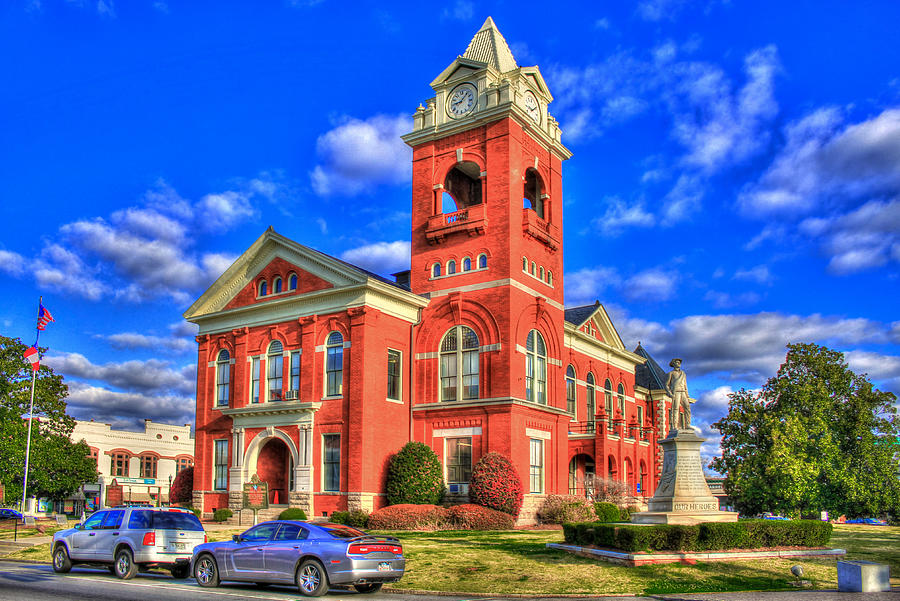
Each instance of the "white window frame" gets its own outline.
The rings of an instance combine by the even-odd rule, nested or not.
[[[344,362],[344,356],[345,342],[343,334],[336,330],[331,330],[325,339],[323,369],[324,369],[323,386],[324,397],[329,398],[337,398],[343,396]],[[339,349],[341,366],[340,370],[329,370],[329,349]],[[336,380],[337,384],[337,390],[335,391],[330,387],[329,372],[340,372],[340,377]],[[340,337],[340,343],[330,343],[333,334],[338,334]]]
[[[224,491],[228,490],[228,461],[229,443],[228,439],[214,439],[213,444],[214,449],[213,458],[213,491]],[[224,486],[220,488],[217,471],[221,465],[223,467],[224,477]],[[220,446],[224,447],[224,451],[220,456],[219,451]],[[223,461],[219,461],[220,457]]]
[[[449,492],[453,494],[468,494],[468,486],[474,464],[473,459],[473,437],[469,436],[452,436],[444,438],[444,473]],[[459,441],[461,440],[468,441],[469,449],[469,465],[468,467],[469,479],[464,482],[460,481],[451,482],[450,477],[450,460],[451,456],[450,451],[451,441]]]
[[[546,342],[538,330],[532,328],[527,335],[525,348],[526,360],[526,400],[541,405],[547,405],[547,347]],[[534,342],[532,350],[528,350],[528,341],[532,338],[534,334]],[[539,352],[540,345],[543,345],[544,353]],[[529,380],[532,385],[529,387]]]
[[[529,438],[530,455],[529,466],[529,494],[543,494],[545,487],[545,462],[544,439]],[[535,463],[536,454],[534,450],[538,449],[539,458],[539,463]],[[535,490],[535,475],[538,479],[538,490]]]
[[[386,400],[391,401],[397,401],[402,402],[403,396],[403,355],[402,351],[388,347],[387,376],[388,380],[386,388]],[[397,382],[397,386],[396,397],[391,397],[390,392],[391,372],[390,374],[391,356],[394,352],[398,358],[397,367],[398,371],[396,376]]]
[[[216,364],[215,394],[214,407],[226,407],[230,405],[231,393],[230,381],[231,379],[231,358],[228,349],[221,349],[217,355]],[[224,387],[224,402],[221,402],[222,392]],[[224,375],[224,381],[222,381]]]
[[[268,346],[266,356],[265,401],[268,402],[273,400],[271,393],[272,392],[270,380],[281,379],[281,401],[284,397],[284,345],[278,340],[272,340]],[[277,343],[282,350],[273,353],[272,347]],[[277,376],[272,375],[273,369],[280,370]]]
[[[481,392],[480,362],[480,339],[474,329],[466,325],[458,324],[449,329],[441,339],[438,350],[439,363],[438,370],[438,397],[440,402],[448,402],[472,400],[480,398]],[[444,398],[444,378],[455,378],[456,388],[455,398]],[[465,378],[474,376],[478,393],[472,397],[466,396]],[[443,351],[444,341],[455,331],[457,340],[457,350]],[[453,376],[444,376],[444,357],[454,356],[452,364],[456,370]],[[466,330],[471,331],[475,338],[477,344],[472,348],[463,348]],[[466,359],[471,357],[471,353],[475,355],[474,362],[477,369],[473,372],[466,373]]]

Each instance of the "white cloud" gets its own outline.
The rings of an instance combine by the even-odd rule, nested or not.
[[[472,18],[474,14],[474,3],[468,0],[457,0],[451,5],[444,9],[443,14],[444,18],[450,18],[458,20],[466,21]]]
[[[698,178],[682,174],[672,189],[665,197],[661,214],[661,224],[670,226],[690,219],[700,211],[701,203],[704,193],[702,184]]]
[[[625,281],[622,287],[622,292],[627,299],[634,301],[654,302],[667,300],[674,297],[678,280],[678,274],[658,268],[654,268],[636,274]]]
[[[195,415],[195,401],[193,397],[169,394],[163,395],[132,392],[119,392],[81,382],[70,382],[67,403],[67,410],[74,418],[85,420],[91,419],[100,422],[109,423],[118,428],[142,428],[145,419],[150,419],[155,422],[179,425],[186,424],[193,424]]]
[[[880,381],[884,383],[883,389],[900,393],[900,357],[866,351],[854,350],[844,354],[850,369],[860,374],[867,374],[870,380]]]
[[[622,280],[614,268],[599,266],[592,268],[584,268],[575,272],[565,274],[565,297],[568,305],[575,306],[592,303],[598,299],[607,288],[618,286]]]
[[[752,282],[760,284],[771,284],[774,278],[767,265],[759,265],[749,269],[738,269],[735,273],[732,279]]]
[[[388,274],[409,269],[410,265],[411,247],[409,241],[397,241],[393,242],[380,242],[344,251],[341,255],[341,259],[373,272],[381,274]]]
[[[748,292],[736,294],[710,290],[705,293],[704,300],[711,302],[714,307],[719,308],[745,307],[751,305],[757,304],[761,300],[761,296],[757,293],[753,292]]]
[[[602,217],[595,218],[592,223],[603,235],[614,236],[621,234],[624,228],[635,227],[650,227],[656,223],[656,218],[650,213],[646,211],[642,202],[637,202],[629,205],[617,197],[610,197],[608,201],[606,211]]]
[[[115,9],[112,0],[97,0],[96,7],[98,14],[105,17],[112,18],[116,17]]]
[[[6,272],[10,275],[18,277],[22,276],[25,272],[27,265],[27,261],[22,255],[10,251],[0,250],[0,271]]]
[[[158,352],[171,351],[180,353],[193,351],[197,348],[193,339],[171,336],[167,337],[151,335],[134,332],[122,332],[100,337],[106,339],[112,347],[119,350],[152,349]]]
[[[166,392],[190,395],[194,393],[196,385],[196,366],[172,367],[171,363],[155,359],[143,361],[133,360],[120,363],[111,362],[101,365],[95,364],[79,353],[63,353],[44,357],[44,362],[56,371],[68,377],[102,382],[116,388],[145,393],[161,393]]]
[[[196,206],[197,216],[197,223],[207,231],[217,231],[228,230],[244,220],[256,217],[256,212],[251,204],[250,198],[247,193],[232,191],[227,191],[216,194],[209,194],[203,197]]]
[[[643,0],[637,5],[636,14],[643,20],[654,22],[666,19],[673,20],[677,14],[685,4],[685,0]]]
[[[729,400],[729,395],[733,393],[734,389],[728,385],[723,385],[710,390],[705,391],[699,395],[698,402],[698,406],[713,408],[720,412],[724,412],[727,408]]]
[[[317,152],[321,161],[310,174],[313,189],[321,196],[340,195],[355,195],[372,186],[383,184],[397,184],[409,181],[411,150],[399,137],[410,131],[412,126],[410,119],[405,116],[377,115],[365,120],[347,118],[335,128],[320,136],[317,141]]]

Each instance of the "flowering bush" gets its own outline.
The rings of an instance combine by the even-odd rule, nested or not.
[[[585,498],[572,495],[548,495],[538,511],[537,516],[542,523],[557,524],[593,521],[596,517],[591,502]]]
[[[391,458],[387,475],[386,492],[389,505],[406,504],[436,504],[441,501],[444,493],[443,471],[436,453],[426,444],[419,442],[409,442],[395,455]]]
[[[368,518],[368,528],[374,530],[437,530],[447,526],[448,510],[440,506],[420,504],[399,504],[385,507],[370,514]]]
[[[172,482],[169,492],[169,500],[170,504],[188,504],[192,503],[193,484],[193,476],[194,468],[191,466],[179,471]]]
[[[482,457],[473,468],[469,489],[469,498],[475,504],[505,512],[513,516],[517,516],[521,508],[523,500],[523,489],[521,481],[517,472],[509,459],[497,452],[490,452]]]
[[[450,507],[448,511],[448,520],[452,528],[467,530],[508,530],[514,527],[514,518],[507,513],[472,504],[463,504]]]

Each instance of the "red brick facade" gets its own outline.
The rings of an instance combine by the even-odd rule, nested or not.
[[[569,152],[526,117],[512,100],[504,110],[502,88],[496,108],[471,122],[460,121],[404,137],[413,148],[411,262],[408,285],[393,283],[267,231],[184,315],[200,325],[197,391],[195,502],[206,511],[239,504],[241,485],[255,473],[269,483],[270,502],[303,507],[315,515],[356,507],[371,509],[385,505],[384,486],[388,459],[411,439],[429,444],[442,460],[452,492],[465,495],[464,474],[483,454],[495,450],[511,458],[531,495],[583,493],[585,471],[627,482],[632,495],[649,498],[655,489],[658,469],[657,435],[664,427],[666,397],[635,383],[635,371],[645,358],[625,349],[601,305],[564,310],[562,162]],[[545,88],[536,67],[521,70],[538,94]],[[439,104],[454,75],[435,82]],[[281,380],[269,378],[270,362],[281,364]],[[417,124],[425,122],[436,105],[417,112]],[[456,210],[444,210],[445,193],[456,202]],[[575,414],[566,397],[574,382]],[[494,76],[488,64],[480,62],[482,77]],[[480,66],[461,57],[455,64]],[[590,389],[596,401],[589,414]],[[493,106],[487,90],[483,105]]]

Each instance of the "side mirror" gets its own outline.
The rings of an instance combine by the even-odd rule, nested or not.
[[[73,527],[77,530],[81,530],[83,529],[83,525],[82,523],[78,523]]]
[[[232,536],[232,541],[236,543],[238,543],[242,541],[242,539],[240,535],[235,534],[235,535]]]

